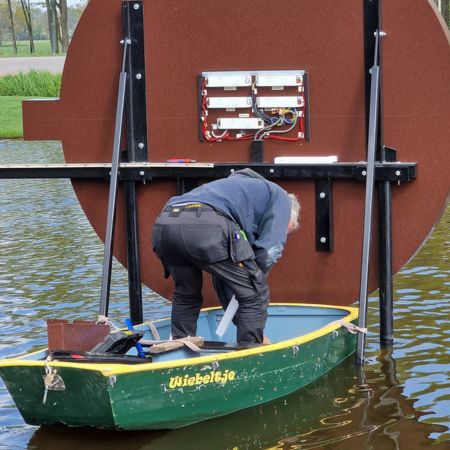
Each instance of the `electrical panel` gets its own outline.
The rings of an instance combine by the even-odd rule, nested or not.
[[[200,136],[203,141],[214,142],[245,140],[261,140],[273,139],[289,141],[301,141],[309,138],[308,125],[307,83],[307,73],[303,70],[276,70],[272,71],[243,71],[203,72],[199,77],[199,98]]]

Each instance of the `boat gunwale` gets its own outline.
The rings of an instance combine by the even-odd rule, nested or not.
[[[274,303],[269,306],[279,307],[294,306],[327,308],[348,311],[347,315],[329,323],[322,327],[301,336],[284,340],[271,344],[224,353],[215,353],[211,355],[192,358],[185,358],[168,361],[141,363],[137,365],[130,365],[126,363],[96,363],[62,362],[55,360],[49,362],[45,360],[25,360],[22,359],[43,352],[46,348],[33,352],[18,357],[0,360],[0,368],[18,366],[27,367],[44,367],[49,364],[53,368],[60,367],[96,371],[106,377],[125,374],[149,371],[149,372],[210,363],[217,361],[231,360],[239,358],[257,355],[286,349],[290,347],[302,345],[344,327],[339,321],[351,322],[358,318],[358,308],[350,306],[344,306],[302,303]],[[219,307],[210,307],[200,310],[204,312],[223,308]],[[156,323],[168,319],[162,318],[152,321]]]

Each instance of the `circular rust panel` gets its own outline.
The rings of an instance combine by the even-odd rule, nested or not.
[[[364,90],[363,15],[361,0],[287,1],[276,4],[261,0],[246,2],[231,0],[153,0],[144,2],[148,142],[150,162],[161,162],[173,156],[189,157],[200,162],[248,162],[249,142],[199,143],[196,77],[203,71],[305,69],[309,73],[310,87],[311,142],[299,143],[272,141],[266,143],[265,160],[272,161],[275,156],[338,155],[340,161],[364,161],[366,150]],[[450,51],[448,34],[431,3],[420,0],[385,1],[382,17],[387,36],[383,40],[382,54],[384,143],[398,150],[399,160],[418,162],[418,178],[413,182],[393,187],[393,219],[394,271],[398,271],[415,252],[429,233],[443,210],[449,189],[448,171],[450,132]],[[121,37],[122,9],[120,0],[91,0],[79,23],[66,59],[60,101],[28,103],[24,107],[25,139],[61,139],[67,162],[110,162],[114,130],[114,116],[122,54]],[[320,303],[349,304],[358,298],[364,209],[364,184],[337,180],[333,187],[334,253],[315,252],[315,218],[314,183],[310,181],[290,181],[279,184],[298,195],[302,204],[301,229],[289,237],[283,257],[270,274],[271,300],[284,302],[305,301]],[[163,279],[162,267],[149,246],[152,224],[167,199],[175,193],[175,183],[166,181],[148,183],[138,187],[138,215],[142,277],[145,284],[168,299],[172,296],[172,282]],[[78,181],[73,184],[84,211],[100,237],[104,237],[108,192],[107,182]],[[126,260],[122,196],[120,191],[114,254],[123,264]],[[376,249],[373,245],[370,290],[377,288]],[[208,280],[205,284],[205,304],[217,303]]]

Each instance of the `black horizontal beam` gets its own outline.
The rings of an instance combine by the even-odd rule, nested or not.
[[[365,163],[304,164],[274,164],[256,163],[172,164],[129,163],[121,164],[119,171],[119,180],[148,181],[171,178],[190,178],[213,179],[227,177],[232,172],[249,167],[269,179],[310,179],[325,178],[364,181],[367,168]],[[29,165],[0,165],[0,179],[43,178],[95,179],[109,180],[110,168],[109,164],[89,164]],[[375,180],[380,181],[403,182],[410,181],[416,177],[417,163],[377,163],[375,169]]]

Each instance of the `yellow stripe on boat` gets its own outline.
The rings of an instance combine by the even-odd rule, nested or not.
[[[327,325],[314,331],[301,336],[281,341],[280,342],[227,353],[217,353],[210,356],[204,356],[192,358],[185,358],[172,361],[155,362],[143,363],[138,365],[101,363],[89,363],[61,362],[54,360],[49,363],[53,368],[60,367],[68,367],[101,372],[105,377],[113,375],[142,372],[143,371],[154,371],[183,366],[191,366],[201,364],[207,364],[217,361],[221,361],[247,357],[253,355],[267,353],[307,343],[336,330],[340,328],[344,328],[343,325],[336,322],[332,322]],[[358,309],[354,307],[329,305],[296,303],[274,303],[269,306],[291,306],[313,307],[344,310],[348,312],[348,315],[339,319],[346,322],[352,322],[358,318]],[[0,367],[17,366],[40,366],[45,367],[47,361],[43,360],[26,360],[20,359],[42,352],[42,350],[34,352],[17,358],[7,359],[0,361]],[[221,309],[221,307],[204,308],[202,312]],[[160,319],[153,322],[155,323],[168,319]]]

